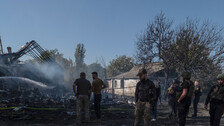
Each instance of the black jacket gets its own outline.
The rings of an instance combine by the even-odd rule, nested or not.
[[[220,85],[215,85],[211,87],[211,89],[208,94],[206,100],[205,105],[208,105],[209,102],[221,103],[222,105],[224,102],[224,84]]]
[[[153,82],[150,80],[148,79],[144,80],[146,79],[139,81],[137,84],[135,94],[135,101],[150,102],[156,99],[156,91],[155,86]]]
[[[160,96],[161,94],[161,86],[159,85],[156,89],[156,99],[157,101]]]

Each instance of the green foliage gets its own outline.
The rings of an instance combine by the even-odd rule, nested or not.
[[[88,74],[87,74],[89,78],[93,75],[90,74],[93,72],[97,72],[98,73],[98,77],[102,79],[105,79],[106,77],[106,69],[101,66],[101,64],[97,63],[93,63],[87,66],[88,68]]]
[[[180,73],[184,71],[189,71],[193,74],[193,79],[199,80],[203,85],[205,88],[208,83],[211,84],[212,82],[216,83],[216,76],[221,73],[221,69],[220,64],[222,62],[223,52],[218,49],[218,48],[223,46],[222,45],[218,45],[216,44],[221,42],[221,41],[218,28],[214,27],[207,23],[203,23],[201,24],[196,21],[191,20],[187,18],[186,22],[176,29],[176,35],[173,42],[169,45],[167,47],[163,54],[169,60],[170,66],[171,67],[175,69]]]
[[[133,68],[134,65],[133,60],[131,57],[128,57],[124,55],[122,56],[120,56],[115,59],[112,60],[112,62],[111,60],[107,69],[107,75],[108,77],[112,77],[117,75],[128,71],[132,68]]]
[[[78,69],[83,67],[84,65],[85,52],[86,52],[84,45],[85,44],[78,43],[80,44],[77,44],[76,50],[74,55],[75,57],[76,68],[78,68]]]
[[[174,69],[180,74],[186,71],[191,71],[193,80],[199,80],[201,84],[205,87],[212,83],[216,83],[216,76],[223,71],[222,70],[221,66],[224,60],[224,53],[223,48],[224,46],[222,36],[222,28],[213,25],[206,21],[205,22],[201,22],[197,20],[192,20],[187,17],[186,21],[177,27],[176,28],[172,27],[172,21],[168,20],[162,12],[153,19],[148,25],[144,33],[139,38],[136,44],[137,53],[136,58],[142,64],[154,61],[162,62],[166,73]]]

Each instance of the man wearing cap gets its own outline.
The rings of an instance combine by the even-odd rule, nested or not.
[[[207,109],[208,107],[208,103],[210,103],[210,107],[209,111],[210,117],[210,126],[218,126],[220,125],[220,121],[222,117],[224,109],[224,74],[219,74],[217,78],[218,84],[213,86],[212,87],[207,96],[204,108]]]
[[[181,90],[180,92],[181,92],[179,97],[178,98],[178,112],[179,126],[185,126],[187,114],[188,114],[190,105],[191,105],[191,101],[194,93],[194,83],[190,80],[191,78],[191,74],[189,72],[185,72],[182,74],[183,82],[180,86]]]
[[[91,85],[90,80],[89,82],[86,78],[86,74],[83,72],[81,73],[80,74],[80,78],[75,81],[73,85],[73,88],[75,95],[77,99],[77,104],[76,108],[77,112],[77,119],[76,117],[77,124],[80,124],[81,122],[81,117],[82,109],[84,109],[85,114],[85,118],[87,122],[90,121],[89,112],[89,102],[91,91]]]
[[[139,126],[140,124],[141,117],[143,116],[144,120],[144,126],[149,126],[151,125],[152,113],[152,103],[156,98],[156,93],[155,86],[153,82],[147,78],[147,73],[146,69],[141,69],[137,75],[138,76],[139,76],[140,81],[138,82],[136,86],[135,97],[136,106],[135,111],[135,122],[134,126]]]

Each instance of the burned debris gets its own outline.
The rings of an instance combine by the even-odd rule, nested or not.
[[[63,70],[61,66],[52,58],[50,54],[45,51],[36,41],[32,41],[27,43],[17,52],[13,53],[11,48],[8,46],[8,53],[1,52],[0,57],[0,120],[34,120],[45,120],[49,121],[54,120],[74,120],[76,116],[75,107],[76,109],[76,99],[72,91],[67,89],[60,83],[64,83],[63,76]],[[131,107],[133,110],[133,106],[126,104],[128,102],[127,98],[121,99],[114,99],[108,98],[107,94],[108,93],[104,92],[102,102],[103,116],[109,118],[118,118],[116,117],[128,118],[127,112],[125,112],[127,108]],[[18,61],[20,57],[25,55],[29,55],[40,65],[34,65],[30,63]],[[46,68],[50,71],[49,69],[58,69],[60,70],[59,74],[49,75],[48,77],[47,73],[44,73]],[[91,108],[93,111],[93,100],[91,97]],[[124,110],[122,113],[119,111]]]
[[[49,65],[54,67],[63,71],[59,64],[56,63],[52,58],[38,43],[33,40],[33,41],[27,43],[18,51],[13,53],[11,47],[8,47],[8,53],[3,53],[3,49],[1,48],[0,61],[0,100],[1,116],[4,116],[4,111],[9,111],[19,112],[27,109],[38,108],[64,108],[70,105],[74,105],[67,101],[71,100],[66,96],[64,92],[66,92],[64,88],[58,84],[64,81],[57,79],[63,78],[62,74],[59,75],[55,74],[52,78],[46,77],[41,69],[42,65]],[[32,56],[39,64],[39,66],[19,61],[19,59],[26,54]],[[57,80],[55,81],[55,77]]]

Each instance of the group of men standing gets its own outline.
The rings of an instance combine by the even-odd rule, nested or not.
[[[177,80],[173,81],[173,82],[168,89],[168,96],[169,94],[168,99],[169,97],[168,103],[170,107],[170,109],[169,118],[176,117],[177,117],[177,108],[178,103],[177,101],[181,94],[182,89],[181,91],[180,81],[178,80]],[[192,117],[197,117],[198,110],[197,112],[198,105],[202,92],[201,88],[199,84],[199,81],[195,81],[194,86],[194,88],[192,87],[191,90],[193,90],[188,92],[191,93],[189,92],[193,93],[188,95],[190,95],[190,98],[191,100],[193,95],[193,103],[194,115],[193,113]],[[193,86],[192,84],[191,82],[191,87],[192,85]]]
[[[193,103],[194,113],[191,117],[197,117],[197,108],[202,92],[201,93],[201,88],[198,81],[194,81],[196,82],[194,84],[191,80],[191,74],[188,72],[184,72],[182,75],[182,83],[176,79],[173,83],[168,90],[169,97],[170,113],[169,117],[171,117],[173,112],[175,117],[179,116],[178,117],[178,122],[179,126],[185,126],[187,117],[189,112],[189,108],[191,104],[192,99],[193,99]],[[141,69],[138,74],[140,81],[137,83],[135,95],[136,102],[135,115],[135,126],[139,126],[140,124],[141,117],[145,118],[144,119],[144,126],[151,126],[152,110],[153,101],[155,101],[156,97],[156,90],[155,86],[153,82],[147,78],[147,72],[145,69]],[[210,103],[210,108],[209,112],[210,116],[210,125],[213,126],[218,126],[220,125],[220,121],[224,111],[224,74],[220,74],[217,78],[218,84],[213,86],[212,87],[207,96],[204,108],[207,109],[208,107],[208,103]]]
[[[93,92],[94,96],[94,108],[97,120],[95,121],[99,122],[101,121],[101,117],[100,104],[102,98],[101,91],[103,89],[107,87],[105,83],[100,79],[98,77],[98,73],[96,72],[92,72],[93,81],[91,86],[90,80],[89,82],[86,78],[86,74],[83,72],[81,73],[80,74],[80,78],[75,81],[73,85],[73,89],[76,97],[77,97],[77,115],[76,120],[77,124],[80,124],[82,120],[81,118],[82,116],[82,109],[84,110],[85,114],[85,121],[88,122],[90,121],[89,108],[89,103],[92,92]]]
[[[182,83],[177,80],[174,81],[168,90],[169,97],[170,113],[169,117],[171,117],[173,112],[176,118],[178,115],[178,120],[179,126],[185,126],[186,122],[186,118],[188,115],[192,99],[193,99],[193,103],[194,113],[191,117],[197,117],[197,108],[201,94],[201,88],[198,81],[192,82],[191,79],[191,74],[188,72],[184,72],[182,75]],[[135,121],[134,126],[139,126],[141,123],[141,118],[144,117],[144,126],[150,126],[151,124],[152,118],[156,119],[156,113],[157,115],[156,108],[158,99],[160,92],[160,85],[155,86],[153,82],[146,77],[148,77],[146,69],[141,69],[138,74],[140,81],[136,84],[135,99],[136,104],[135,111]],[[80,124],[81,120],[82,109],[84,109],[85,115],[86,122],[90,121],[89,110],[89,102],[92,91],[94,95],[94,107],[97,120],[95,121],[100,122],[101,117],[100,104],[102,97],[101,90],[107,87],[105,83],[99,78],[97,72],[92,73],[93,80],[92,85],[86,78],[85,73],[80,73],[80,78],[75,81],[73,87],[74,92],[77,99],[77,123]],[[219,84],[212,86],[212,87],[207,96],[204,107],[206,110],[208,107],[209,102],[210,104],[210,108],[209,112],[210,116],[210,126],[220,126],[220,121],[224,111],[224,74],[220,74],[217,78]]]

